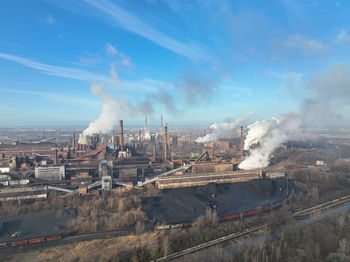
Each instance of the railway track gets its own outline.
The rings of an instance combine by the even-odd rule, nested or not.
[[[156,260],[156,262],[166,261],[170,260],[189,254],[208,247],[236,238],[237,238],[255,231],[259,230],[268,226],[267,224],[263,224],[265,225],[261,225],[246,229],[240,232],[231,234],[211,241],[201,244],[191,248],[174,253],[168,256],[163,257]]]
[[[333,207],[346,203],[350,201],[350,195],[349,195],[329,201],[328,202],[313,206],[309,208],[303,209],[299,211],[295,211],[292,215],[292,217],[303,216],[312,214],[319,211]]]
[[[49,242],[52,240],[61,240],[59,242],[65,242],[70,243],[70,242],[91,240],[101,238],[107,238],[130,234],[132,232],[128,231],[97,232],[79,235],[68,236],[68,237],[59,235],[55,236],[37,238],[10,242],[0,243],[0,250],[5,247],[12,248],[25,245]],[[266,224],[262,224],[243,230],[243,231],[224,236],[178,252],[169,255],[165,257],[159,258],[155,261],[166,261],[181,257],[195,252],[236,238],[258,231],[272,225]],[[324,210],[333,208],[350,202],[350,194],[330,201],[300,210],[298,210],[289,215],[289,218],[294,218],[296,219],[311,215]],[[263,209],[258,211],[256,210],[249,211],[245,216],[253,215],[257,213],[271,210],[271,207],[265,207],[266,210]],[[236,218],[236,214],[228,217],[229,219],[222,218],[220,221],[222,221]],[[191,227],[196,224],[189,223]],[[174,228],[173,226],[168,228]]]
[[[249,228],[237,233],[235,233],[209,241],[193,247],[159,258],[155,262],[167,261],[175,259],[195,252],[227,241],[233,239],[238,238],[244,235],[255,232],[263,228],[270,226],[269,224],[265,224],[256,226]],[[293,212],[288,218],[295,218],[308,216],[327,209],[336,207],[346,203],[350,202],[350,195],[348,195],[343,197],[332,200],[325,203],[320,204],[307,208]]]

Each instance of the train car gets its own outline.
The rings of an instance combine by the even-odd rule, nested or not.
[[[169,229],[171,228],[171,225],[158,225],[157,228],[158,230]]]
[[[11,242],[11,246],[17,246],[24,245],[28,244],[28,240],[20,240],[22,241],[17,241]]]
[[[250,216],[269,211],[280,206],[282,204],[275,204],[277,205],[273,205],[262,208],[257,209],[244,212],[242,212],[218,218],[217,220],[218,222],[231,220],[244,217],[246,216]],[[160,230],[174,228],[183,228],[190,227],[202,224],[206,224],[210,222],[211,221],[204,220],[202,221],[195,221],[182,224],[176,224],[172,225],[170,224],[157,226],[157,229]]]
[[[181,228],[185,225],[183,224],[175,224],[171,225],[171,228]]]
[[[45,242],[45,238],[43,237],[39,238],[29,239],[29,244],[36,243]]]
[[[61,235],[57,235],[55,236],[51,236],[46,238],[46,241],[50,241],[62,239],[62,236]]]
[[[0,243],[0,248],[4,248],[9,246],[10,245],[6,242],[2,243]]]

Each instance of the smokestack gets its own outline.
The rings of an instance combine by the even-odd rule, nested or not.
[[[240,129],[240,158],[242,162],[243,160],[243,146],[244,142],[243,139],[243,126],[241,126]]]
[[[120,146],[123,151],[123,145],[124,147],[123,141],[124,143],[123,138],[123,120],[120,120]]]
[[[167,123],[164,129],[164,144],[163,148],[164,154],[164,164],[168,163],[167,162],[167,134],[168,136],[167,131]]]
[[[170,144],[171,146],[170,141],[171,134],[169,131],[167,137],[168,148],[170,151]]]
[[[55,155],[54,164],[58,164],[58,157],[57,146],[55,149]]]
[[[139,146],[141,149],[141,128],[139,131]]]
[[[74,152],[76,148],[75,134],[75,132],[73,132],[72,137],[72,146]]]
[[[156,144],[154,140],[153,142],[153,160],[152,158],[153,162],[156,162]]]

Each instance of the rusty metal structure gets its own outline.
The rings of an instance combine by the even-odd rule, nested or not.
[[[164,143],[163,148],[164,154],[163,159],[164,157],[164,164],[168,163],[167,162],[167,141],[168,137],[167,139],[168,134],[167,131],[168,133],[167,129],[168,131],[167,123],[164,129]]]
[[[123,149],[124,145],[124,135],[123,124],[123,120],[120,120],[120,135],[119,139],[120,137],[120,141],[119,143],[121,148]]]

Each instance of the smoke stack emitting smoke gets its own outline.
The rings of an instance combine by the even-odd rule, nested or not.
[[[334,123],[335,119],[340,120],[345,113],[340,110],[350,105],[350,94],[349,90],[350,82],[350,67],[342,64],[338,64],[331,67],[329,71],[323,74],[314,77],[307,83],[306,88],[314,94],[311,97],[303,100],[300,113],[288,114],[279,119],[274,118],[258,121],[248,126],[248,132],[244,144],[244,149],[249,151],[248,155],[238,167],[245,169],[263,168],[269,165],[270,155],[275,149],[288,140],[300,138],[300,128],[305,119],[308,124],[317,123],[325,124],[324,119],[329,119]],[[121,99],[113,99],[103,91],[103,84],[95,84],[90,85],[92,93],[102,99],[103,103],[102,111],[97,119],[93,122],[91,122],[88,128],[83,131],[84,135],[91,135],[95,133],[110,133],[121,117],[122,109],[128,103]],[[253,113],[247,113],[233,122],[216,123],[211,126],[211,133],[201,137],[197,138],[196,142],[214,142],[220,139],[232,137],[234,132],[246,117]],[[115,84],[120,84],[114,65],[111,65],[111,74]],[[146,127],[145,137],[150,135]],[[257,147],[251,148],[252,145],[259,143]]]
[[[263,168],[269,165],[270,157],[271,153],[280,145],[290,139],[297,138],[299,135],[299,130],[302,122],[300,116],[296,114],[289,114],[280,119],[274,118],[267,120],[257,121],[247,126],[248,132],[244,142],[244,150],[249,150],[249,155],[243,160],[239,166],[242,169],[250,169]],[[201,143],[210,142],[215,142],[220,139],[233,137],[238,129],[240,123],[253,113],[251,112],[244,114],[244,115],[233,122],[214,123],[211,127],[210,126],[212,133],[208,134],[205,136],[197,138],[196,141]],[[252,150],[250,146],[260,144]]]
[[[289,140],[302,138],[300,128],[303,123],[308,124],[316,124],[321,125],[338,123],[346,113],[341,109],[348,107],[350,103],[350,67],[342,64],[332,65],[329,71],[319,75],[314,76],[306,85],[307,89],[313,92],[311,97],[303,100],[301,109],[299,113],[292,113],[285,115],[279,119],[274,118],[258,121],[248,126],[248,132],[244,144],[244,149],[249,151],[248,155],[238,167],[242,169],[248,169],[263,168],[268,166],[270,162],[270,156],[274,150]],[[227,123],[211,125],[212,133],[196,140],[198,142],[214,142],[221,138],[226,138],[229,131],[237,127],[237,121],[228,126]],[[251,146],[258,143],[258,146],[251,148]]]
[[[250,151],[248,157],[244,159],[238,167],[242,169],[248,169],[263,168],[269,165],[270,161],[270,156],[274,150],[288,140],[298,137],[299,131],[302,121],[298,115],[287,115],[280,119],[273,118],[269,120],[256,121],[256,122],[248,126],[248,133],[244,142],[244,149]],[[256,148],[249,150],[252,145],[259,143],[259,144]]]
[[[214,124],[210,126],[211,131],[212,132],[202,137],[197,138],[195,142],[202,143],[215,142],[220,139],[226,138],[230,138],[234,136],[234,132],[241,123],[249,116],[255,113],[253,112],[248,112],[244,114],[239,118],[234,121],[229,122],[215,123]]]
[[[95,121],[91,122],[88,128],[83,131],[83,135],[91,135],[97,133],[108,133],[112,131],[114,127],[117,123],[121,115],[122,109],[125,103],[122,99],[113,99],[107,94],[103,91],[103,84],[92,83],[91,90],[92,94],[98,96],[103,102],[102,108],[101,112],[99,116]]]

